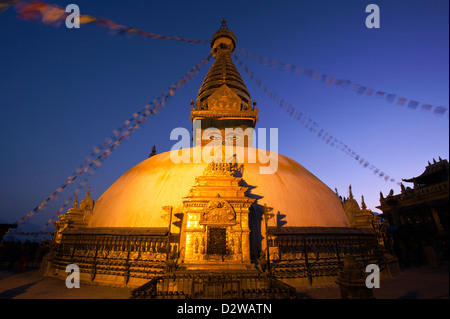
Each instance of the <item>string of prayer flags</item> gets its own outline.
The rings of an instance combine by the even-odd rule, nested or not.
[[[18,220],[19,223],[23,223],[40,211],[52,200],[59,194],[63,192],[67,186],[73,183],[82,175],[91,171],[94,172],[97,168],[101,166],[103,161],[108,157],[121,145],[124,140],[129,138],[131,133],[137,130],[148,119],[150,115],[158,114],[167,104],[168,99],[174,96],[177,90],[189,81],[193,79],[196,74],[198,74],[202,67],[210,61],[212,55],[209,55],[190,69],[182,78],[172,85],[155,99],[147,104],[140,111],[136,112],[127,120],[117,128],[113,130],[113,134],[109,136],[101,143],[93,147],[86,159],[72,174],[68,176],[62,184],[44,201],[38,205],[25,215]]]
[[[64,23],[69,13],[63,8],[53,4],[49,4],[42,1],[26,2],[28,1],[18,1],[15,6],[19,19],[30,21],[32,20],[40,22],[47,25],[51,25],[57,27]],[[205,40],[197,40],[184,38],[176,36],[166,36],[140,30],[120,25],[106,18],[98,18],[88,15],[80,15],[79,20],[79,25],[88,24],[95,24],[101,27],[106,27],[114,34],[126,34],[131,36],[136,34],[145,38],[169,40],[192,43],[208,43],[211,41]]]
[[[7,10],[7,9],[15,4],[18,0],[3,0],[1,1],[0,2],[0,14]]]
[[[440,106],[435,106],[406,98],[398,95],[370,88],[348,80],[330,77],[318,71],[302,68],[286,63],[258,55],[241,48],[236,48],[235,54],[245,57],[251,60],[272,68],[289,72],[299,75],[301,74],[312,79],[314,81],[319,81],[329,85],[333,84],[345,88],[352,87],[353,92],[370,97],[375,97],[379,99],[383,99],[387,102],[394,103],[399,106],[407,106],[407,108],[413,110],[420,109],[423,111],[429,111],[433,110],[433,114],[439,116],[443,115],[448,111],[448,107],[442,105]]]
[[[317,136],[323,142],[343,152],[347,155],[356,160],[359,165],[370,170],[377,176],[384,179],[387,182],[394,182],[400,185],[400,182],[372,164],[353,150],[340,140],[322,128],[312,119],[303,114],[302,112],[294,107],[281,97],[276,92],[272,91],[235,55],[232,55],[237,62],[245,71],[245,72],[258,86],[268,97],[275,101],[276,104],[292,118],[296,120],[306,129]]]

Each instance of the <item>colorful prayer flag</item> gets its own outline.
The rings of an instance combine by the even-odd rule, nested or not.
[[[446,111],[447,109],[443,106],[439,106],[435,108],[433,112],[436,115],[443,115]]]
[[[406,98],[401,97],[400,96],[397,100],[396,104],[400,106],[404,106],[407,100]]]

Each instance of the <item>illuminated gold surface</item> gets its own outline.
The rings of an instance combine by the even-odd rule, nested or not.
[[[191,154],[191,163],[174,164],[171,160],[169,151],[154,156],[145,160],[128,171],[113,184],[105,192],[96,202],[93,215],[89,227],[168,227],[168,222],[160,217],[164,215],[163,206],[173,206],[174,214],[183,213],[184,208],[182,199],[188,195],[190,187],[194,186],[197,177],[203,175],[207,163],[192,163],[193,159]],[[257,198],[256,204],[261,206],[267,204],[277,216],[269,221],[269,226],[276,226],[281,223],[287,226],[300,226],[349,227],[346,215],[336,194],[312,174],[295,161],[279,154],[271,153],[273,157],[278,156],[278,171],[273,174],[260,174],[259,168],[268,164],[254,163],[249,163],[246,155],[241,173],[243,180],[250,188],[250,197]],[[173,227],[173,232],[179,232],[178,227]]]
[[[94,202],[90,196],[90,192],[91,188],[88,185],[88,191],[85,197],[81,202],[80,206],[78,208],[78,194],[77,194],[74,202],[73,207],[68,210],[67,213],[60,216],[60,220],[54,222],[55,230],[55,234],[54,239],[56,243],[60,243],[62,238],[62,232],[67,229],[72,228],[83,228],[87,227],[93,212]]]
[[[248,214],[251,206],[255,200],[247,196],[248,187],[243,186],[242,178],[237,176],[238,172],[234,169],[231,163],[210,163],[206,168],[201,176],[197,177],[194,186],[189,189],[189,194],[183,200],[186,216],[186,225],[181,238],[185,248],[182,254],[187,269],[208,269],[213,266],[230,269],[245,269],[250,266],[250,232]]]

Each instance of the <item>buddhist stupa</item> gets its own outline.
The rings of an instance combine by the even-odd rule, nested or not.
[[[116,181],[95,201],[89,198],[81,208],[75,204],[56,224],[55,246],[48,263],[47,275],[66,276],[65,267],[71,263],[79,265],[82,280],[93,281],[99,284],[138,287],[153,280],[156,288],[155,296],[170,296],[162,282],[172,280],[178,284],[167,285],[172,292],[193,298],[197,295],[217,297],[216,292],[233,291],[238,285],[243,292],[246,288],[243,278],[252,279],[261,290],[279,287],[309,285],[326,279],[333,280],[338,274],[346,253],[350,253],[359,260],[367,262],[377,257],[378,248],[376,235],[368,229],[351,228],[341,202],[336,193],[296,161],[280,154],[253,148],[251,131],[258,121],[258,109],[231,58],[238,42],[224,21],[211,40],[211,53],[215,59],[200,88],[196,101],[191,101],[191,117],[194,138],[192,147],[158,154],[154,154],[129,170]],[[209,295],[205,278],[230,278],[222,281],[222,288]],[[204,284],[196,292],[179,284],[181,279]],[[263,170],[276,162],[271,172]],[[226,152],[225,147],[231,145],[232,152]],[[183,153],[183,160],[178,160]]]

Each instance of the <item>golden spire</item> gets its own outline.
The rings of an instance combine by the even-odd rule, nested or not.
[[[205,78],[198,94],[195,108],[193,107],[191,113],[191,120],[209,118],[239,118],[252,120],[254,124],[257,119],[257,111],[252,106],[250,95],[241,76],[231,58],[233,51],[235,50],[237,41],[235,35],[228,28],[225,20],[223,20],[220,29],[215,32],[211,40],[211,54],[216,58]]]
[[[151,157],[156,155],[156,146],[154,145],[152,149],[152,151],[149,155],[148,157],[150,158]]]
[[[362,197],[361,207],[362,209],[366,209],[367,207],[364,200],[364,196],[362,194],[361,198]]]
[[[88,190],[84,199],[81,201],[79,209],[84,210],[88,209],[92,209],[94,204],[94,202],[90,196],[91,190],[91,188],[89,184],[88,186]]]

